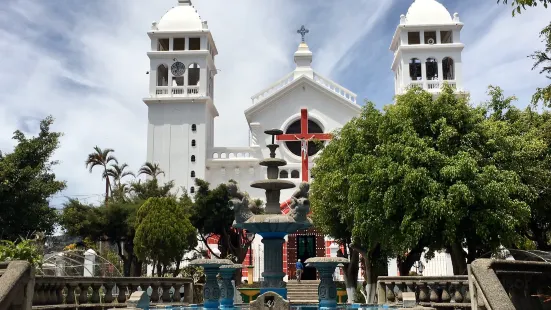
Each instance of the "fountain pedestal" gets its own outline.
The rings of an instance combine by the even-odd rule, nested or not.
[[[266,198],[265,214],[255,215],[249,211],[246,195],[238,191],[235,184],[229,186],[231,194],[231,202],[236,216],[233,226],[247,230],[247,232],[261,235],[264,246],[264,270],[262,274],[263,280],[260,291],[262,297],[266,293],[273,292],[286,299],[288,294],[283,279],[285,275],[283,271],[283,249],[284,239],[287,234],[312,226],[312,221],[307,216],[309,209],[308,190],[310,186],[306,183],[301,184],[300,189],[293,194],[290,214],[282,214],[280,208],[280,190],[294,188],[295,184],[288,180],[279,180],[279,167],[286,165],[286,161],[275,157],[275,152],[279,145],[275,143],[275,136],[283,134],[282,130],[274,129],[265,131],[266,134],[271,135],[271,144],[266,145],[270,150],[270,157],[260,161],[259,165],[267,167],[267,175],[268,179],[252,182],[251,187],[265,190]]]
[[[336,285],[333,279],[333,274],[338,264],[345,263],[349,263],[349,259],[338,257],[313,257],[306,260],[305,263],[309,266],[315,267],[320,276],[320,283],[318,287],[319,305],[320,309],[335,309],[337,306],[337,290]]]
[[[206,279],[206,281],[203,290],[204,302],[203,307],[206,309],[218,309],[220,304],[219,300],[221,295],[221,291],[216,278],[220,270],[220,266],[227,265],[231,265],[234,263],[227,259],[197,259],[190,262],[190,265],[195,265],[203,267]]]
[[[244,265],[236,264],[231,265],[224,265],[220,267],[219,272],[222,279],[221,287],[220,300],[220,309],[229,309],[234,308],[234,303],[235,289],[232,283],[234,273],[238,269],[242,269]]]

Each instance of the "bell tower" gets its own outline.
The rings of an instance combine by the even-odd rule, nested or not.
[[[195,178],[205,178],[207,148],[213,147],[214,118],[219,115],[214,103],[214,77],[217,72],[214,59],[218,52],[206,20],[202,21],[190,0],[178,0],[178,5],[169,10],[158,22],[154,22],[148,34],[151,40],[151,49],[147,54],[150,60],[149,96],[143,99],[148,108],[147,162],[158,163],[165,174],[160,176],[160,182],[175,181],[175,190],[184,187],[193,195]]]
[[[463,92],[462,58],[461,58],[464,45],[461,41],[460,35],[463,25],[460,21],[458,12],[451,16],[449,12],[442,4],[435,0],[415,0],[410,7],[406,15],[401,15],[399,24],[394,35],[390,48],[394,55],[392,67],[395,77],[395,94],[404,94],[410,85],[417,85],[430,92],[438,93],[446,82],[459,92]]]

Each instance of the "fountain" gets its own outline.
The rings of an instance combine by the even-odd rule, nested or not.
[[[227,265],[231,265],[234,263],[230,260],[226,259],[196,259],[192,261],[191,260],[190,265],[195,265],[203,267],[206,279],[203,290],[204,300],[203,309],[218,309],[220,304],[219,300],[221,296],[221,291],[218,283],[216,278],[219,272],[221,266]]]
[[[340,257],[313,257],[306,260],[305,263],[309,266],[316,268],[320,276],[320,283],[318,287],[319,305],[320,309],[335,309],[337,306],[337,290],[336,285],[333,279],[333,273],[335,272],[335,268],[340,264],[349,263],[348,259]]]
[[[267,167],[267,180],[253,181],[251,187],[264,189],[266,193],[266,203],[265,214],[255,215],[250,212],[247,197],[239,191],[235,183],[229,183],[231,202],[234,209],[235,217],[234,227],[245,229],[251,233],[260,234],[264,247],[264,271],[262,275],[264,279],[261,285],[260,293],[274,292],[286,300],[288,294],[283,279],[285,275],[283,271],[283,251],[284,237],[288,234],[312,226],[312,221],[307,216],[310,209],[308,197],[309,183],[301,183],[298,190],[294,193],[291,199],[291,212],[287,215],[281,213],[279,200],[281,190],[294,188],[295,184],[291,181],[278,179],[279,167],[287,165],[286,161],[275,157],[275,152],[279,145],[275,144],[275,136],[283,134],[282,130],[272,129],[264,132],[271,136],[271,144],[267,145],[270,151],[270,157],[260,161],[260,165]]]
[[[239,270],[243,268],[243,265],[239,264],[233,264],[229,265],[224,265],[219,267],[220,275],[222,279],[221,290],[220,309],[229,309],[234,308],[234,304],[235,288],[232,282],[235,271],[239,269]]]

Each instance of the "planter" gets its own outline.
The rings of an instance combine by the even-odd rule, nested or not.
[[[260,294],[260,288],[238,288],[238,290],[240,293],[245,304],[249,303],[255,300]]]
[[[347,300],[348,298],[346,289],[342,288],[337,288],[337,303],[342,304],[347,303]]]

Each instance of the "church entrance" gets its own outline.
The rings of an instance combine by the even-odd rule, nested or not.
[[[301,260],[301,261],[305,267],[302,277],[302,280],[316,280],[316,269],[312,267],[306,267],[305,261],[311,257],[316,257],[316,237],[313,235],[300,235],[296,237],[297,239],[297,258]]]

